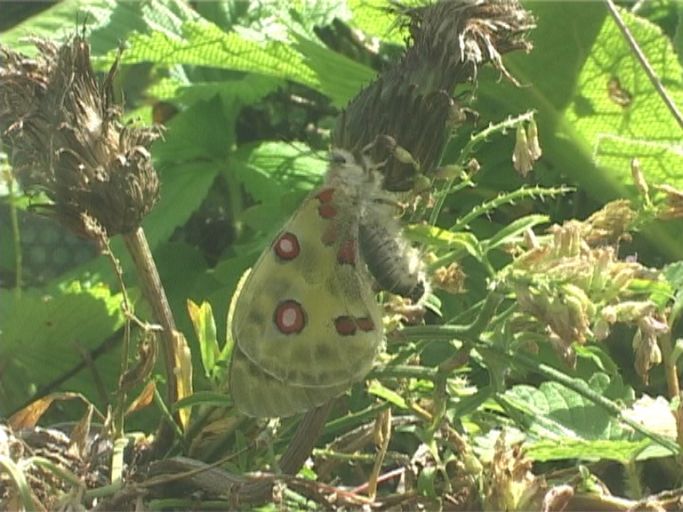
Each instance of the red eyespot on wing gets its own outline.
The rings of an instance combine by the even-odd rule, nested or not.
[[[291,260],[297,257],[300,252],[300,245],[296,236],[293,233],[287,232],[281,235],[276,241],[273,246],[274,253],[281,259],[286,260]]]
[[[354,239],[347,239],[342,242],[339,248],[337,255],[337,260],[339,264],[344,264],[355,265],[356,261],[356,244]]]
[[[335,328],[338,334],[345,336],[354,335],[356,332],[356,324],[353,318],[349,316],[341,316],[334,319]]]
[[[277,307],[274,314],[274,322],[278,330],[284,334],[294,334],[300,332],[305,326],[306,322],[305,313],[301,305],[297,302],[293,300],[287,300],[280,303]]]
[[[334,218],[336,216],[337,212],[336,208],[330,203],[322,203],[318,208],[319,215],[323,218],[328,219]]]
[[[323,190],[315,196],[319,199],[320,203],[328,203],[332,200],[335,190],[336,189],[330,188]]]
[[[375,327],[374,323],[372,319],[368,317],[364,317],[362,318],[356,318],[356,324],[360,330],[367,332],[371,331],[375,329]]]

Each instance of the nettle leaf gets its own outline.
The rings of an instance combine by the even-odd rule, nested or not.
[[[147,62],[169,66],[177,64],[201,66],[252,73],[293,81],[315,89],[330,97],[336,105],[341,106],[365,84],[374,77],[374,71],[331,50],[308,35],[282,32],[275,34],[272,38],[264,40],[262,33],[256,34],[250,31],[226,32],[207,20],[184,22],[180,34],[172,34],[166,31],[158,31],[131,34],[127,41],[128,46],[123,56],[123,63],[128,64]],[[115,56],[113,52],[107,57],[112,60]]]
[[[534,460],[543,462],[554,460],[578,459],[585,460],[598,460],[603,459],[615,461],[625,464],[635,459],[653,442],[649,440],[632,441],[626,440],[588,440],[569,437],[562,437],[551,440],[544,440],[526,444],[526,454]],[[662,447],[660,456],[670,456],[670,452]],[[651,458],[658,456],[653,453]]]
[[[229,155],[235,140],[234,129],[235,119],[238,112],[238,106],[231,102],[225,102],[215,95],[210,100],[198,102],[191,107],[176,115],[170,122],[162,140],[154,143],[153,150],[158,168],[164,168],[179,162],[198,161],[206,161],[210,159],[223,159]]]
[[[9,290],[0,289],[0,316],[3,320],[0,336],[0,367],[4,368],[0,376],[0,415],[5,415],[30,397],[35,388],[42,386],[72,369],[83,361],[83,354],[96,348],[124,323],[120,308],[121,294],[114,294],[104,285],[87,286],[74,282],[59,290],[25,289],[20,296]],[[117,351],[112,351],[95,360],[94,364],[107,389],[114,389],[119,368]],[[94,388],[91,371],[81,371],[64,383],[64,389],[87,392],[91,400],[98,397],[90,395]]]
[[[218,95],[224,101],[232,100],[244,105],[255,103],[278,88],[284,82],[280,79],[258,75],[249,74],[239,77],[213,82],[191,82],[186,79],[182,80],[175,78],[170,78],[162,80],[148,89],[150,95],[161,100],[170,100],[186,105],[191,105],[200,101],[207,101]]]
[[[564,437],[560,439],[544,439],[533,441],[527,445],[529,449],[529,455],[536,460],[551,460],[579,458],[585,460],[597,460],[602,459],[615,460],[624,464],[636,460],[644,460],[671,456],[670,449],[655,442],[651,439],[578,439],[574,437]],[[669,401],[662,397],[653,398],[645,395],[631,404],[629,408],[623,410],[623,416],[639,423],[651,431],[674,440],[677,434],[676,417],[673,412],[673,408]]]
[[[291,214],[305,194],[321,182],[327,163],[325,153],[313,153],[308,146],[298,143],[287,143],[268,142],[257,145],[243,145],[232,155],[229,172],[238,178],[252,198],[256,201],[267,206],[279,215]],[[288,197],[295,196],[293,201],[286,201]]]
[[[610,170],[611,177],[621,185],[631,187],[630,163],[632,158],[638,157],[646,178],[680,187],[683,183],[683,179],[677,170],[683,165],[683,155],[680,150],[681,129],[650,81],[614,22],[609,18],[604,23],[593,47],[591,58],[586,61],[578,77],[577,91],[578,95],[566,111],[566,120],[573,125],[583,139],[591,144],[593,156],[600,167]],[[677,104],[683,103],[683,71],[668,39],[657,26],[626,11],[620,11],[645,54]]]
[[[676,53],[680,64],[683,66],[683,5],[679,3],[677,12],[678,16],[678,22],[676,28],[673,42]]]
[[[255,73],[292,80],[314,88],[319,88],[319,82],[312,70],[304,64],[303,58],[288,42],[273,40],[263,43],[251,40],[235,32],[226,32],[216,25],[205,20],[185,22],[180,35],[157,31],[146,34],[132,34],[128,41],[129,46],[123,56],[123,62],[128,64],[144,62],[153,62],[158,65],[170,65],[179,64],[203,66]]]
[[[160,198],[156,206],[146,218],[143,223],[150,247],[154,248],[162,242],[167,240],[176,228],[183,225],[200,206],[217,174],[226,164],[218,159],[202,162],[189,162],[176,165],[164,169],[162,175]]]
[[[311,37],[315,36],[315,27],[329,25],[335,19],[347,19],[350,15],[346,6],[346,2],[341,2],[334,0],[309,0],[305,1],[294,1],[290,2],[270,1],[261,3],[258,10],[254,9],[235,20],[235,24],[248,28],[266,37],[270,34],[293,32]],[[252,17],[247,19],[250,13]]]
[[[496,82],[497,71],[481,69],[479,84],[479,99],[475,107],[481,112],[482,122],[501,118],[504,112],[513,114],[535,108],[543,154],[533,172],[541,179],[553,179],[565,182],[567,175],[598,201],[625,195],[637,197],[630,173],[630,159],[638,157],[646,179],[651,183],[664,182],[680,188],[683,177],[677,170],[683,167],[683,154],[679,149],[681,130],[657,93],[602,3],[548,2],[532,2],[527,6],[538,19],[533,39],[538,42],[529,55],[511,54],[505,60],[507,68],[523,86],[517,87],[505,81]],[[622,15],[676,104],[683,104],[683,73],[669,40],[658,27],[621,10]],[[490,169],[501,169],[490,173],[490,181],[498,186],[509,176],[512,139],[509,154],[498,145],[485,146],[477,156]],[[677,260],[681,253],[680,243],[672,233],[655,224],[645,234]]]
[[[94,0],[86,2],[79,0],[64,0],[55,4],[39,15],[31,17],[11,29],[0,34],[0,43],[31,55],[36,51],[33,44],[25,39],[29,36],[51,38],[62,37],[86,28],[88,39],[92,49],[92,55],[100,55],[115,49],[134,32],[143,32],[151,27],[158,30],[177,32],[184,21],[199,18],[186,2],[171,0],[151,0],[144,2],[118,2],[114,0]],[[101,66],[110,65],[100,61]]]
[[[555,382],[544,382],[538,388],[527,385],[514,386],[502,395],[503,402],[520,422],[524,424],[526,431],[535,436],[554,439],[569,438],[588,440],[621,440],[630,438],[631,431],[625,428],[609,412],[573,391]],[[587,384],[595,391],[613,398],[626,398],[627,392],[614,376],[611,380],[607,375],[596,372]]]
[[[385,0],[349,0],[347,3],[352,13],[352,24],[367,34],[378,37],[387,42],[399,45],[403,45],[406,36],[406,32],[403,28],[400,23],[397,23],[395,17],[387,14],[388,8],[391,7]],[[401,7],[418,7],[425,4],[420,0],[405,0],[400,3]]]
[[[142,224],[145,228],[150,246],[154,248],[161,242],[168,239],[176,227],[184,224],[195,210],[200,206],[216,176],[227,166],[227,158],[234,140],[234,122],[237,105],[228,105],[214,97],[211,101],[198,103],[174,117],[163,140],[156,143],[153,147],[161,180],[160,200]]]
[[[335,52],[324,46],[303,37],[295,36],[296,41],[295,46],[301,53],[306,63],[316,74],[319,83],[318,90],[328,96],[335,106],[343,107],[348,100],[358,93],[361,88],[369,83],[375,76],[375,71],[345,56]]]
[[[232,154],[228,165],[224,171],[230,180],[238,180],[255,203],[240,212],[239,221],[262,234],[233,245],[234,254],[240,254],[238,258],[226,259],[219,263],[214,271],[214,276],[227,286],[233,286],[242,271],[250,265],[287,219],[301,203],[308,192],[321,183],[327,164],[325,153],[315,153],[306,145],[298,143],[267,142],[260,144],[249,144],[241,146]]]

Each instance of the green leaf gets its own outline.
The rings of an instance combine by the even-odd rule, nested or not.
[[[494,74],[483,69],[480,75],[479,102],[483,117],[501,118],[501,112],[513,113],[536,108],[543,156],[536,171],[539,176],[567,174],[597,200],[603,201],[622,195],[637,196],[630,173],[630,160],[635,157],[639,159],[646,179],[651,182],[667,182],[680,188],[683,175],[675,171],[683,166],[683,155],[676,148],[680,142],[681,130],[657,93],[602,3],[570,2],[533,2],[526,5],[537,17],[538,27],[534,32],[534,40],[539,42],[530,55],[515,54],[505,58],[508,69],[525,87],[517,87],[506,83],[494,84]],[[655,71],[677,104],[683,104],[683,74],[670,42],[655,25],[620,10]],[[646,233],[677,260],[683,251],[674,235],[656,225]],[[509,154],[501,154],[500,147],[491,147],[488,154],[482,153],[477,156],[491,167],[509,167]],[[619,105],[609,90],[614,88],[615,80],[631,100]]]
[[[683,4],[679,4],[677,8],[678,22],[677,24],[673,41],[674,47],[680,64],[683,66]]]
[[[234,140],[234,119],[233,106],[225,106],[217,97],[208,102],[200,102],[173,118],[164,140],[156,143],[153,147],[161,180],[160,200],[143,222],[150,246],[154,248],[161,242],[166,241],[177,227],[184,224],[195,210],[199,208],[216,176],[227,166],[226,161]]]
[[[273,40],[264,43],[251,40],[235,32],[225,32],[219,27],[205,20],[185,22],[182,26],[180,36],[159,31],[153,31],[147,34],[136,33],[131,35],[127,41],[129,47],[123,55],[123,62],[127,64],[146,62],[153,62],[158,65],[172,65],[179,64],[209,67],[262,74],[273,77],[288,79],[318,89],[320,84],[315,74],[303,61],[303,57],[285,41]],[[112,60],[115,56],[112,52],[108,58]]]
[[[200,306],[188,299],[187,303],[187,307],[199,344],[201,357],[206,378],[211,379],[214,373],[216,362],[220,355],[220,351],[217,338],[216,326],[211,305],[207,302],[203,302]]]
[[[4,368],[0,376],[0,414],[6,414],[26,400],[36,388],[44,385],[71,370],[83,361],[84,353],[95,349],[124,323],[120,308],[121,294],[114,294],[104,285],[87,286],[74,282],[59,290],[51,291],[39,289],[23,291],[20,297],[7,290],[0,289],[0,316],[3,320],[0,332],[0,367]],[[110,353],[92,362],[100,377],[111,390],[115,384],[119,367],[116,354]],[[81,371],[65,383],[66,389],[91,393],[93,388],[91,371]]]
[[[171,410],[176,411],[187,407],[200,406],[211,406],[226,407],[231,403],[226,394],[209,391],[199,391],[193,393],[193,394],[182,399],[173,404]]]
[[[368,393],[375,395],[401,409],[407,410],[408,408],[404,398],[394,391],[382,385],[379,381],[373,380],[368,387]]]
[[[267,142],[259,145],[243,145],[234,153],[230,167],[231,175],[243,183],[246,190],[258,203],[240,213],[240,220],[256,230],[266,232],[269,236],[278,229],[299,205],[304,197],[314,186],[319,184],[327,164],[322,155],[315,156],[306,145]]]
[[[501,245],[513,242],[519,236],[527,230],[532,228],[540,224],[548,223],[550,220],[548,216],[536,214],[532,214],[515,220],[500,230],[492,237],[482,242],[482,246],[485,253]]]
[[[223,101],[217,95],[206,101],[199,101],[186,110],[175,116],[170,122],[162,140],[156,142],[153,147],[154,157],[159,161],[158,167],[162,169],[171,164],[193,160],[202,161],[225,158],[229,155],[235,140],[234,125],[239,109],[239,105]]]
[[[213,82],[196,82],[182,81],[175,79],[165,79],[147,89],[150,95],[161,100],[172,100],[185,105],[191,105],[200,101],[208,101],[216,96],[220,96],[223,102],[235,101],[242,105],[247,105],[256,103],[283,83],[280,79],[258,75],[250,75]]]
[[[674,302],[672,306],[670,315],[672,320],[678,319],[683,309],[683,262],[678,261],[667,266],[663,270],[662,274],[673,290],[674,298]]]
[[[434,226],[423,224],[413,224],[405,227],[404,232],[407,238],[412,241],[425,245],[433,246],[440,249],[449,250],[469,254],[476,258],[480,258],[483,253],[479,240],[472,233],[464,232],[454,232]]]
[[[387,2],[383,0],[349,0],[348,5],[352,12],[352,21],[353,25],[367,34],[379,37],[386,41],[398,44],[402,44],[404,35],[391,16],[386,15]],[[411,2],[402,2],[403,6]]]
[[[116,48],[135,31],[143,32],[150,27],[174,33],[178,33],[183,22],[198,17],[185,2],[172,0],[151,0],[144,2],[118,2],[114,0],[90,0],[86,2],[79,0],[62,0],[38,15],[31,17],[9,30],[0,34],[0,44],[10,46],[15,50],[30,54],[35,54],[34,45],[25,39],[30,36],[34,36],[52,39],[80,31],[85,27],[88,39],[92,47],[92,55],[100,55]]]
[[[680,174],[673,171],[683,165],[683,158],[678,147],[682,133],[670,112],[654,88],[613,20],[609,17],[603,25],[593,48],[593,58],[587,60],[578,78],[577,90],[582,104],[590,105],[590,114],[579,113],[575,104],[566,110],[566,122],[572,124],[580,136],[592,145],[592,153],[599,167],[610,173],[610,179],[617,181],[621,189],[628,185],[631,190],[630,160],[634,157],[638,158],[647,179],[676,186],[683,184]],[[670,43],[657,26],[624,10],[619,11],[656,72],[677,104],[683,104],[683,70],[677,61]],[[617,104],[609,88],[618,85],[624,95],[632,99],[627,106]]]
[[[305,62],[316,75],[318,83],[318,90],[329,97],[335,106],[342,107],[349,100],[358,93],[360,89],[374,78],[376,74],[373,70],[365,66],[310,40],[300,37],[295,37],[296,41],[294,47],[298,49],[303,57]]]
[[[602,408],[594,404],[577,393],[555,382],[544,382],[537,388],[526,385],[515,386],[502,394],[503,401],[525,426],[525,430],[539,437],[555,439],[568,437],[591,440],[604,439],[628,439],[630,432],[622,427],[619,421]],[[611,396],[622,398],[623,393],[605,374],[595,373],[588,384],[596,392]]]
[[[154,249],[162,242],[168,239],[177,227],[183,225],[200,205],[205,197],[216,175],[220,170],[224,163],[216,161],[194,162],[181,164],[165,169],[162,175],[160,199],[155,207],[143,222],[149,245]]]
[[[128,47],[121,58],[124,64],[147,62],[171,66],[177,64],[201,66],[260,74],[266,76],[294,81],[317,90],[330,97],[336,105],[340,106],[357,93],[361,86],[373,78],[375,73],[368,68],[339,54],[301,34],[291,33],[292,42],[286,40],[286,34],[275,36],[267,40],[257,40],[258,36],[246,31],[226,32],[207,20],[185,22],[182,26],[180,34],[171,34],[165,31],[131,34],[127,41]],[[115,55],[112,51],[107,59],[113,60]]]
[[[542,440],[526,444],[526,454],[533,460],[543,462],[555,460],[577,459],[584,460],[598,460],[602,459],[615,461],[626,464],[634,460],[645,460],[640,455],[648,446],[655,445],[652,441],[647,439],[638,441],[620,440],[607,440],[603,439],[595,440],[580,439],[569,437],[562,437],[551,440]],[[669,451],[660,447],[660,454],[649,452],[645,458],[666,457],[671,455]]]

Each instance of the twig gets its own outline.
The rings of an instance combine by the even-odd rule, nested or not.
[[[178,390],[175,369],[177,360],[175,332],[176,328],[175,321],[143,230],[139,227],[133,233],[122,236],[134,262],[143,293],[152,309],[155,318],[162,328],[160,335],[166,375],[166,401],[170,406],[178,400]],[[164,451],[165,447],[169,445],[172,437],[172,429],[162,420],[155,440],[157,452]],[[179,414],[177,411],[174,416],[176,422],[179,422]]]
[[[18,218],[17,207],[15,201],[14,177],[7,171],[6,181],[8,190],[9,202],[9,208],[14,245],[15,261],[15,298],[20,300],[23,286],[23,264],[22,266],[23,258],[21,244],[21,235]]]
[[[683,128],[683,116],[671,97],[666,90],[635,39],[623,20],[612,0],[604,0],[609,12],[625,38],[649,79],[655,88],[665,104],[681,128]]]
[[[333,405],[333,400],[308,412],[301,421],[287,449],[280,459],[279,466],[283,474],[288,475],[296,474],[310,455]],[[239,497],[240,503],[248,502],[250,503],[267,501],[271,498],[274,482],[270,480],[257,480],[246,483],[239,490]]]
[[[674,356],[674,348],[671,336],[671,331],[670,331],[659,338],[659,342],[662,350],[663,362],[666,377],[667,389],[669,398],[674,399],[680,395],[680,385],[678,377],[678,369],[676,359]]]

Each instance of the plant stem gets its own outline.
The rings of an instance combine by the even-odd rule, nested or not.
[[[676,361],[673,352],[673,346],[671,336],[671,331],[662,335],[658,340],[662,350],[663,362],[666,378],[668,395],[670,399],[674,399],[680,395],[680,386],[678,378],[678,373]]]
[[[166,399],[169,406],[176,402],[178,398],[178,389],[175,371],[176,363],[179,359],[177,354],[175,337],[176,325],[144,232],[139,226],[134,232],[123,236],[124,241],[134,263],[144,296],[152,309],[155,320],[159,323],[162,329],[160,334],[166,377]],[[162,421],[155,441],[157,451],[163,451],[171,442],[173,431],[164,419]],[[179,421],[178,411],[174,415],[175,422]]]
[[[652,67],[639,45],[626,25],[617,8],[612,0],[604,0],[608,10],[633,52],[650,81],[681,128],[683,128],[683,116],[676,105]]]
[[[21,236],[18,219],[17,208],[15,203],[14,184],[14,177],[8,172],[6,177],[7,181],[9,199],[10,221],[11,221],[15,258],[15,297],[17,300],[21,298],[23,283],[23,260],[21,246]]]

